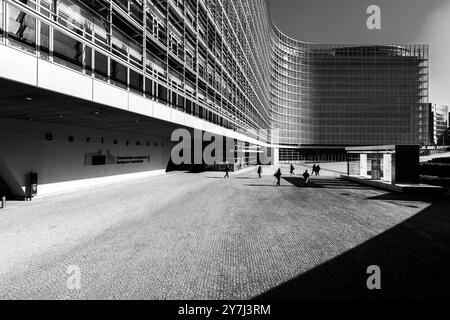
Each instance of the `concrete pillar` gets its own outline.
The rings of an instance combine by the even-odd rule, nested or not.
[[[279,165],[279,148],[273,148],[273,160],[272,165],[277,166]]]
[[[367,154],[361,154],[360,157],[360,176],[367,176]]]
[[[392,155],[390,154],[384,154],[383,157],[383,180],[388,182],[392,182]]]

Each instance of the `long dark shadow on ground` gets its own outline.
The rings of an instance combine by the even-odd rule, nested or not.
[[[285,185],[281,184],[280,186],[276,186],[276,182],[272,183],[274,184],[245,184],[245,186],[256,187],[267,187],[288,188],[294,188],[294,186],[290,185]]]
[[[367,199],[379,201],[423,201],[432,203],[429,207],[411,218],[349,251],[295,278],[256,297],[257,300],[278,299],[399,299],[448,299],[450,295],[450,200],[447,196],[431,197],[412,196],[393,193],[389,193]],[[369,276],[366,272],[367,266],[376,265],[381,268],[381,283],[382,289],[378,291],[371,291],[367,289],[366,282]]]
[[[306,185],[305,181],[303,177],[293,176],[286,176],[281,178],[285,180],[285,181],[297,187],[304,188],[317,188],[340,189],[351,189],[366,190],[370,190],[371,188],[351,182],[346,181],[338,178],[329,177],[311,177]]]

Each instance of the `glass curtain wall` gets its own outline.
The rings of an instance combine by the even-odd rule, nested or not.
[[[213,123],[269,143],[267,132],[270,127],[269,67],[271,50],[270,43],[271,24],[265,1],[197,0],[166,1],[162,0],[88,0],[84,1],[76,0],[13,0],[6,5],[0,0],[0,37],[5,39],[7,45],[26,51],[48,61],[59,64],[118,87],[160,102]]]
[[[273,39],[274,47],[271,93],[273,121],[272,126],[279,130],[281,144],[291,146],[337,146],[360,145],[412,144],[429,144],[427,104],[428,100],[428,46],[424,45],[327,45],[303,43],[285,36],[274,27],[276,31]]]

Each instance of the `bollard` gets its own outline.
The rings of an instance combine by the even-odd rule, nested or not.
[[[6,206],[6,196],[3,196],[1,200],[1,208],[5,208]]]

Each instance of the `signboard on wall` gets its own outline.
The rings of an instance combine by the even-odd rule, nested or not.
[[[116,157],[116,164],[128,164],[145,163],[149,163],[150,161],[150,157],[149,155],[147,156],[134,156]]]
[[[99,152],[85,154],[85,165],[88,166],[114,165],[118,164],[122,165],[133,164],[139,164],[150,163],[150,155],[138,155],[116,156],[112,155],[108,149],[105,155],[102,150],[98,151]]]

